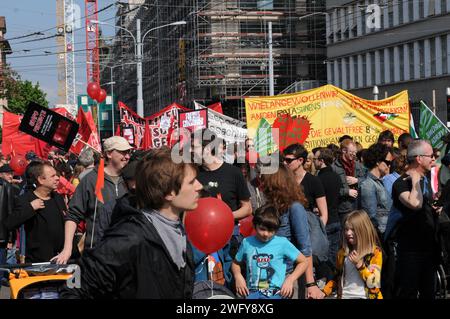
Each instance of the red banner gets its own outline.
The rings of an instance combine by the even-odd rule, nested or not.
[[[169,145],[169,131],[178,128],[179,116],[179,111],[188,111],[190,110],[176,103],[173,103],[165,108],[159,112],[148,117],[146,119],[149,123],[152,136],[152,148],[158,148]]]
[[[128,138],[130,145],[132,141],[134,146],[137,148],[141,148],[143,143],[145,127],[145,120],[137,114],[126,105],[119,101],[118,104],[120,115],[122,131],[123,135],[126,127],[133,130],[133,138]]]
[[[188,129],[192,132],[193,132],[199,129],[203,129],[208,127],[208,110],[206,109],[199,109],[201,110],[196,110],[184,112],[179,112],[179,127]]]

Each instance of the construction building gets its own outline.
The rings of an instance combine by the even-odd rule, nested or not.
[[[376,85],[379,92],[379,99],[396,94],[404,90],[408,91],[414,117],[418,121],[418,103],[423,99],[444,123],[450,120],[450,113],[447,109],[446,91],[450,84],[450,0],[406,0],[370,1],[329,0],[327,4],[327,65],[329,82],[364,98],[371,99],[375,97],[373,91]]]
[[[4,35],[5,35],[7,31],[6,26],[6,21],[4,16],[0,16],[0,92],[4,93],[5,86],[5,82],[6,72],[5,68],[6,64],[6,55],[12,53],[10,45],[8,41],[4,39]],[[0,97],[0,126],[4,125],[3,124],[3,111],[4,107],[7,107],[7,100]]]
[[[325,18],[322,14],[306,19],[299,18],[311,13],[325,11],[325,0],[163,0],[146,0],[122,5],[118,8],[116,25],[136,35],[136,18],[142,21],[142,36],[148,32],[143,44],[143,83],[144,115],[150,115],[174,102],[190,107],[194,100],[204,104],[221,101],[226,114],[242,119],[245,115],[243,97],[260,96],[269,95],[269,35],[268,22],[272,22],[272,36],[274,75],[274,93],[278,94],[294,83],[300,83],[304,89],[315,87],[326,83]],[[114,69],[115,95],[125,103],[134,108],[136,104],[136,65],[126,63],[135,62],[134,41],[130,34],[122,29],[117,29],[116,38],[109,57],[109,65],[122,65]],[[153,29],[178,21],[186,21],[187,25],[173,26]],[[110,72],[107,68],[102,72],[102,82],[109,80]]]

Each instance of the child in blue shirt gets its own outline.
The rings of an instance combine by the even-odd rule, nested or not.
[[[270,205],[266,205],[256,210],[253,222],[256,231],[256,235],[244,239],[236,255],[231,268],[233,274],[235,278],[237,293],[249,299],[273,299],[290,298],[293,293],[293,284],[305,271],[307,267],[306,257],[286,238],[274,235],[280,226],[279,214],[275,207]],[[293,272],[286,276],[287,259],[298,263]],[[246,266],[246,281],[241,272],[241,265],[244,262]]]

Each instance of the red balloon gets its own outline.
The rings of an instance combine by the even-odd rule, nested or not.
[[[249,166],[253,168],[255,167],[259,157],[259,155],[256,151],[250,150],[251,151],[247,151],[245,157],[246,161],[251,165]]]
[[[92,82],[88,84],[87,88],[87,92],[90,98],[95,100],[97,99],[101,89],[98,83]]]
[[[9,162],[10,167],[14,170],[14,173],[18,176],[20,176],[24,174],[27,166],[28,164],[25,157],[22,155],[17,155],[13,157],[12,156],[10,163]]]
[[[96,97],[97,102],[101,103],[106,99],[107,95],[106,91],[103,89],[102,88],[98,94],[97,99]]]
[[[234,226],[234,218],[231,209],[222,201],[216,198],[209,197],[199,199],[198,206],[195,210],[187,212],[185,220],[185,227],[187,236],[191,243],[199,250],[206,254],[210,254],[223,248],[230,239],[232,235]]]
[[[256,234],[256,230],[254,229],[253,222],[253,215],[250,215],[245,218],[240,220],[239,222],[240,228],[240,233],[245,237],[247,237],[252,236]]]

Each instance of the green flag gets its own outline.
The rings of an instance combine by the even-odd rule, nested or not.
[[[420,106],[420,113],[419,136],[421,139],[425,139],[430,141],[433,148],[436,148],[440,150],[445,146],[441,138],[446,135],[449,131],[448,129],[439,119],[428,107],[422,100]]]

